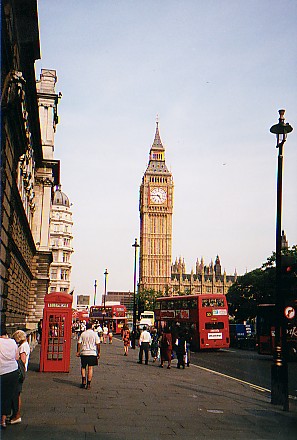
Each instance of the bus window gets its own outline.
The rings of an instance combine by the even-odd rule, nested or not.
[[[192,299],[194,300],[190,300],[188,303],[188,308],[191,309],[197,309],[198,305],[197,299]]]
[[[205,324],[205,329],[209,330],[214,329],[224,329],[224,323],[222,322],[209,322]]]

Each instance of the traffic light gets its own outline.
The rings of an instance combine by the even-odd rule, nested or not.
[[[287,298],[291,297],[292,298],[297,299],[297,262],[295,257],[289,256],[282,256],[281,273],[282,271],[281,284],[283,293]]]

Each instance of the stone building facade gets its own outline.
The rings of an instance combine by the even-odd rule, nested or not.
[[[148,165],[143,177],[140,189],[140,246],[139,269],[139,289],[142,290],[152,289],[156,291],[165,292],[170,284],[171,279],[172,247],[172,227],[173,197],[174,185],[172,175],[168,169],[165,162],[165,150],[162,144],[159,132],[158,121],[157,123],[154,141],[150,150]]]
[[[38,289],[41,271],[48,276],[42,281],[47,289],[49,266],[51,255],[38,248],[33,232],[38,230],[40,219],[37,215],[38,207],[40,203],[38,189],[38,170],[44,169],[44,163],[39,120],[35,70],[35,61],[40,58],[40,49],[37,6],[37,0],[2,0],[1,5],[2,59],[1,108],[2,119],[1,134],[1,223],[0,268],[1,321],[12,330],[36,325],[37,319],[32,306],[37,303]],[[57,168],[52,169],[48,176],[50,182],[58,183]]]
[[[40,57],[40,47],[37,6],[37,0],[2,0],[1,5],[2,58],[1,109],[2,118],[1,135],[1,231],[0,254],[0,296],[1,320],[11,332],[18,328],[35,328],[43,313],[44,299],[49,287],[49,268],[52,261],[52,252],[49,246],[49,219],[54,186],[59,185],[59,161],[53,159],[53,137],[58,119],[57,114],[58,97],[53,88],[56,81],[55,71],[44,70],[36,87],[35,63]],[[49,112],[45,119],[46,108]],[[46,124],[48,129],[44,130]]]
[[[173,295],[186,294],[213,294],[217,293],[222,294],[227,294],[229,288],[237,280],[237,274],[235,270],[234,275],[227,275],[225,269],[222,274],[220,258],[217,255],[214,265],[212,260],[209,265],[205,265],[202,257],[201,260],[197,259],[196,264],[196,271],[192,270],[191,273],[186,273],[186,266],[184,261],[182,258],[176,259],[174,264],[172,264],[171,273],[171,292]]]
[[[32,231],[37,251],[35,262],[35,276],[32,282],[32,293],[29,305],[30,313],[29,319],[31,323],[37,323],[42,317],[44,305],[44,297],[48,293],[50,280],[49,269],[53,259],[52,251],[50,248],[50,219],[54,186],[59,185],[60,177],[60,161],[54,159],[54,137],[58,120],[57,111],[59,95],[55,92],[55,86],[57,81],[56,70],[42,69],[39,79],[36,84],[40,125],[41,132],[42,154],[43,159],[41,167],[36,168],[35,173],[35,184],[34,189],[36,196],[36,204],[34,214],[34,221]]]
[[[71,207],[68,197],[61,190],[61,185],[59,185],[55,191],[52,204],[50,218],[50,246],[53,256],[53,261],[50,267],[50,279],[49,292],[61,292],[70,293],[71,271],[72,267],[71,260],[71,256],[73,252],[72,239],[73,239],[72,230],[73,225]]]

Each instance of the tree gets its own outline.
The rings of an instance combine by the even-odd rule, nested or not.
[[[270,304],[275,303],[275,281],[276,277],[275,262],[275,253],[273,253],[261,267],[238,277],[237,281],[231,286],[227,294],[227,299],[229,306],[229,313],[236,321],[241,322],[255,317],[257,313],[257,305],[265,303]],[[290,249],[284,249],[281,254],[292,257],[297,258],[297,246],[295,245]]]
[[[256,317],[257,305],[261,303],[273,303],[275,296],[275,268],[271,268],[264,270],[260,268],[252,271],[242,276],[239,276],[236,282],[229,288],[227,295],[227,299],[229,306],[229,311],[230,315],[235,317],[235,320],[241,322]]]
[[[140,312],[141,314],[144,310],[148,310],[152,311],[154,310],[154,306],[155,300],[157,297],[162,296],[162,294],[152,289],[148,290],[143,290],[139,292],[138,299],[138,319],[140,316]]]

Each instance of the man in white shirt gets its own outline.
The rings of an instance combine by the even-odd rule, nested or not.
[[[86,329],[80,336],[77,345],[77,356],[81,358],[81,371],[82,381],[81,388],[90,389],[90,386],[93,375],[93,366],[98,364],[98,360],[100,357],[100,340],[97,333],[93,331],[91,322],[86,324]],[[86,384],[86,369],[88,365],[87,380]]]
[[[151,337],[150,333],[146,330],[146,326],[145,325],[139,339],[139,345],[140,349],[139,354],[139,359],[138,363],[141,364],[142,364],[143,356],[143,351],[145,354],[145,364],[148,365],[149,352],[151,341]]]

